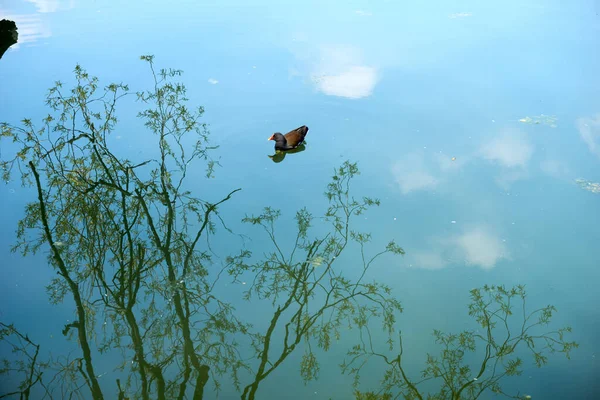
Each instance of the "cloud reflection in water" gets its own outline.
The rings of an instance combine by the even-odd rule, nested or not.
[[[478,225],[469,228],[458,234],[455,234],[431,240],[434,244],[434,250],[429,251],[415,251],[412,255],[408,255],[412,267],[436,270],[452,265],[458,265],[463,264],[477,267],[487,270],[494,268],[502,259],[510,259],[509,251],[503,240],[494,232],[489,227],[482,225]]]

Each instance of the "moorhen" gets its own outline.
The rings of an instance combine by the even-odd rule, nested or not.
[[[289,132],[284,135],[278,132],[274,133],[268,140],[275,140],[275,150],[285,151],[294,149],[295,148],[304,141],[306,135],[309,129],[307,126],[304,125]]]

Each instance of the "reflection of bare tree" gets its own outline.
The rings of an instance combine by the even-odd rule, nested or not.
[[[10,364],[0,367],[0,373],[7,374],[18,374],[22,375],[22,383],[18,390],[0,395],[0,398],[18,395],[23,399],[29,399],[31,388],[41,381],[43,373],[38,367],[38,359],[40,346],[30,340],[28,336],[21,333],[12,325],[6,325],[0,321],[0,341],[10,346],[12,352],[18,354],[20,361],[11,366]]]
[[[3,358],[0,368],[0,376],[9,377],[20,383],[6,392],[0,392],[0,399],[7,398],[33,399],[44,398],[58,398],[62,399],[71,398],[83,399],[88,397],[80,391],[84,385],[89,387],[89,383],[81,382],[80,377],[86,375],[84,369],[84,360],[80,358],[73,358],[68,355],[62,355],[56,358],[48,357],[43,361],[40,352],[40,345],[34,342],[28,335],[21,332],[13,325],[7,325],[0,322],[0,344],[3,350],[10,350],[12,357]],[[3,390],[7,389],[4,385],[0,385]],[[6,384],[7,380],[2,383]]]
[[[378,205],[378,201],[366,197],[357,201],[350,193],[350,182],[358,172],[357,165],[346,162],[335,173],[326,193],[330,205],[323,218],[331,224],[330,233],[318,238],[309,238],[309,229],[315,220],[305,207],[296,214],[297,234],[292,249],[286,253],[275,234],[275,222],[281,212],[266,207],[263,214],[244,218],[244,222],[263,226],[275,250],[264,259],[252,264],[245,264],[242,259],[229,271],[234,275],[250,271],[255,280],[246,294],[246,298],[267,299],[276,309],[266,330],[253,343],[258,363],[253,379],[244,389],[241,399],[254,399],[260,383],[284,362],[301,342],[305,343],[306,350],[301,363],[301,373],[304,380],[314,379],[318,375],[319,365],[311,346],[328,350],[332,340],[340,338],[342,325],[363,327],[369,317],[382,316],[385,330],[392,333],[396,311],[401,311],[400,303],[390,295],[390,288],[378,282],[365,282],[365,277],[374,260],[386,253],[404,254],[403,250],[391,241],[384,250],[369,258],[365,256],[364,245],[370,240],[370,235],[350,230],[351,216],[361,215],[369,206]],[[357,278],[353,278],[335,261],[352,241],[358,243],[362,268]]]
[[[180,71],[162,71],[154,73],[152,57],[142,57],[150,64],[154,78],[154,90],[138,93],[138,99],[150,106],[140,116],[158,139],[158,157],[135,162],[117,157],[110,149],[107,139],[116,124],[115,106],[128,92],[127,86],[112,84],[98,95],[97,81],[78,66],[75,71],[77,84],[70,94],[64,93],[60,82],[51,90],[46,103],[59,115],[46,117],[43,129],[36,131],[32,123],[25,119],[23,128],[3,126],[3,135],[11,136],[23,146],[14,160],[2,163],[7,174],[19,166],[24,183],[33,184],[38,194],[38,201],[27,206],[27,217],[19,224],[17,249],[23,252],[36,251],[46,242],[51,248],[50,263],[56,268],[58,276],[50,287],[51,298],[57,304],[69,292],[75,301],[77,320],[65,327],[64,335],[75,331],[82,354],[83,366],[79,376],[96,400],[104,397],[95,371],[90,340],[98,331],[97,322],[103,320],[104,339],[98,350],[121,349],[126,359],[120,368],[134,373],[120,387],[123,392],[132,390],[135,379],[141,398],[184,398],[190,386],[196,398],[201,398],[212,366],[217,373],[229,372],[235,376],[240,366],[235,349],[224,335],[246,328],[232,314],[229,305],[214,298],[210,293],[213,284],[208,278],[209,252],[199,250],[200,239],[213,231],[215,226],[211,219],[220,204],[230,199],[234,191],[213,204],[195,198],[182,188],[189,164],[198,159],[207,160],[210,175],[214,165],[208,158],[207,131],[199,119],[203,112],[201,108],[193,112],[186,109],[185,86],[170,82]],[[178,367],[174,378],[167,378],[164,373],[171,367]],[[40,234],[30,242],[26,234],[32,229]],[[190,133],[198,134],[195,142],[185,142]],[[130,352],[133,356],[133,363],[127,361]]]
[[[215,166],[209,157],[208,131],[200,121],[204,109],[188,110],[185,86],[173,81],[181,71],[167,70],[155,71],[152,56],[143,56],[152,71],[153,89],[135,94],[147,108],[138,115],[153,134],[147,140],[156,140],[155,155],[135,161],[118,156],[109,137],[117,125],[116,108],[131,93],[125,84],[112,84],[99,90],[98,81],[79,66],[75,68],[76,85],[68,92],[59,81],[50,91],[46,101],[52,112],[38,129],[27,118],[20,127],[0,123],[0,134],[17,142],[16,157],[1,163],[5,182],[18,173],[24,185],[33,187],[36,200],[26,206],[25,217],[19,222],[14,250],[26,254],[50,248],[48,261],[57,273],[47,290],[54,305],[71,296],[74,303],[74,321],[65,325],[62,334],[77,343],[76,355],[48,357],[33,340],[10,325],[0,324],[0,345],[10,346],[16,354],[0,366],[0,375],[18,377],[21,385],[0,395],[27,398],[203,399],[209,380],[218,392],[222,381],[227,378],[245,399],[255,399],[260,385],[295,352],[304,351],[299,371],[306,382],[319,376],[318,348],[327,351],[349,326],[368,335],[373,321],[380,320],[390,341],[400,304],[386,285],[366,280],[373,262],[386,253],[403,254],[404,250],[392,242],[370,258],[365,251],[371,235],[351,229],[351,220],[379,202],[371,198],[354,199],[349,185],[358,172],[357,165],[347,162],[336,170],[325,192],[330,204],[322,218],[314,218],[306,208],[296,213],[297,231],[290,251],[284,251],[281,237],[275,235],[275,223],[281,212],[267,207],[261,215],[244,217],[244,222],[264,228],[273,250],[259,261],[246,249],[226,259],[225,265],[219,268],[206,241],[223,222],[218,208],[233,197],[239,188],[211,202],[196,198],[185,188],[189,169],[203,161],[210,177]],[[214,293],[215,284],[224,270],[232,277],[252,280],[245,298],[264,306],[269,318],[262,330],[239,320],[232,306]],[[363,343],[350,353],[356,358],[377,356],[388,362],[391,376],[386,375],[385,390],[409,388],[408,399],[418,390],[405,374],[400,357],[390,360]],[[462,369],[452,360],[456,337],[437,335],[447,348],[440,360],[430,359],[433,377],[446,376],[439,372],[459,368],[443,393],[456,393],[452,382],[462,382]],[[121,356],[115,395],[98,374],[97,364],[108,353]],[[499,360],[496,336],[470,336],[487,342],[490,356],[486,365]],[[359,268],[340,268],[340,255],[356,248]],[[491,303],[480,303],[481,310],[473,313],[489,312]],[[460,391],[469,393],[480,385],[468,384]],[[489,315],[489,324],[501,315],[498,310]],[[554,343],[565,345],[561,336]],[[533,344],[542,339],[530,336]],[[249,345],[241,350],[238,343]]]
[[[578,347],[578,343],[566,341],[565,335],[571,331],[570,327],[547,331],[539,330],[550,323],[555,307],[549,306],[529,312],[526,307],[526,294],[524,286],[520,285],[510,289],[500,286],[485,286],[471,291],[472,302],[469,306],[469,315],[474,318],[481,329],[466,331],[456,334],[447,334],[435,329],[433,333],[436,343],[442,346],[439,356],[427,355],[426,367],[420,380],[411,379],[402,362],[403,348],[401,335],[399,341],[399,353],[394,356],[382,354],[375,350],[368,327],[364,329],[365,339],[349,353],[350,358],[343,366],[343,370],[358,377],[367,358],[373,357],[385,361],[386,369],[380,389],[375,392],[359,393],[359,398],[388,399],[402,397],[408,399],[476,399],[489,391],[522,400],[522,395],[508,395],[502,390],[501,383],[506,377],[520,375],[524,366],[522,356],[525,351],[531,353],[538,368],[548,363],[548,355],[557,352],[564,353],[568,359],[572,350]],[[418,387],[426,381],[439,381],[439,393],[426,395]],[[483,348],[482,354],[475,353],[478,348]],[[478,357],[476,361],[469,353]]]

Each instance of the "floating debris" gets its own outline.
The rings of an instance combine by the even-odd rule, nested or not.
[[[470,12],[461,12],[457,13],[454,13],[449,15],[448,17],[451,19],[462,18],[467,17],[471,17],[473,14]]]
[[[456,157],[452,157],[451,160],[452,161],[456,161]]]
[[[580,187],[585,190],[594,193],[600,193],[600,183],[595,182],[591,182],[581,178],[577,178],[579,179],[575,179],[575,183]]]
[[[320,256],[315,256],[310,262],[313,267],[317,267],[321,265],[322,264],[324,259]]]
[[[549,116],[542,114],[538,116],[529,117],[529,116],[519,119],[519,122],[530,124],[537,124],[535,125],[543,124],[549,126],[553,128],[557,127],[556,121],[559,119],[555,116]]]

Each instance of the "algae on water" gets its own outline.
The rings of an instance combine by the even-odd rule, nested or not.
[[[519,122],[530,124],[537,124],[535,125],[543,124],[549,126],[553,128],[557,127],[556,121],[559,119],[555,116],[550,116],[542,114],[540,115],[531,117],[527,116],[523,118],[519,119]]]
[[[595,182],[591,182],[581,178],[577,178],[579,179],[575,179],[575,183],[583,189],[589,191],[593,193],[600,193],[600,183]]]

